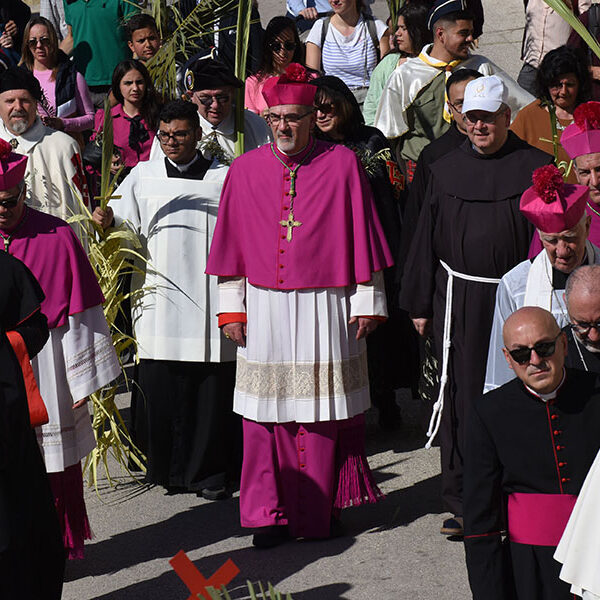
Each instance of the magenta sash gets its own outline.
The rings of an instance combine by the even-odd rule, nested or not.
[[[510,540],[517,543],[544,546],[557,546],[576,502],[578,496],[563,494],[514,493],[509,495],[508,502],[508,527]]]

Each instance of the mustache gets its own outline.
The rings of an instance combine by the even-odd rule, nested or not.
[[[10,118],[19,117],[27,117],[27,112],[23,110],[13,110],[10,114]]]

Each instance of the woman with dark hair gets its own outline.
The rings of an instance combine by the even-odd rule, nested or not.
[[[357,99],[359,106],[363,104],[369,87],[371,75],[379,61],[389,50],[388,28],[383,22],[364,12],[362,0],[329,0],[332,11],[332,15],[316,20],[307,38],[306,57],[306,65],[313,70],[319,70],[325,74],[338,77],[347,85]]]
[[[528,143],[550,154],[554,153],[552,141],[553,136],[550,111],[555,114],[558,138],[562,137],[562,132],[573,120],[573,112],[578,105],[590,99],[591,80],[585,61],[581,59],[577,51],[564,45],[547,53],[538,69],[536,83],[538,99],[526,106],[518,113],[511,126],[513,132]],[[571,160],[560,144],[558,150],[559,163],[564,161],[568,164]],[[574,170],[572,169],[567,180],[568,183],[577,183]]]
[[[364,167],[372,189],[379,217],[396,264],[400,245],[400,211],[396,191],[390,181],[389,172],[393,170],[394,164],[390,155],[388,141],[378,129],[365,125],[358,103],[352,92],[340,79],[329,75],[313,80],[318,89],[315,97],[316,117],[315,137],[345,145],[356,153]],[[412,326],[400,312],[398,304],[398,281],[396,267],[384,270],[389,319],[367,338],[370,389],[373,403],[379,410],[379,424],[386,429],[392,429],[400,425],[400,413],[395,401],[395,388],[410,387],[412,374],[418,372],[418,353],[400,354],[396,339],[409,339],[404,336],[404,326],[410,332]]]
[[[402,6],[398,13],[397,28],[391,39],[391,52],[384,56],[371,75],[370,86],[363,107],[363,113],[367,124],[372,125],[383,89],[389,77],[396,67],[403,63],[409,58],[417,56],[423,47],[432,42],[432,34],[426,25],[431,2],[427,0],[413,0]]]
[[[152,144],[158,124],[158,118],[160,106],[151,78],[146,68],[139,60],[129,59],[118,64],[113,73],[111,91],[117,103],[111,110],[113,122],[113,137],[115,148],[115,158],[112,169],[114,173],[122,165],[126,166],[127,171],[138,163],[149,159]],[[103,127],[104,115],[104,109],[99,109],[96,114],[94,132],[94,138],[98,136]]]
[[[291,62],[304,64],[304,47],[300,40],[298,32],[294,22],[290,18],[282,16],[275,16],[268,24],[264,34],[261,66],[257,72],[246,79],[245,86],[245,108],[262,115],[267,109],[267,105],[262,95],[263,87],[268,78],[282,74]]]
[[[85,79],[75,68],[74,64],[59,48],[57,34],[51,22],[43,17],[34,17],[27,24],[24,30],[21,64],[31,71],[39,82],[42,89],[42,100],[38,105],[38,112],[44,124],[52,128],[69,133],[83,146],[83,138],[80,132],[92,129],[94,121],[94,108]]]

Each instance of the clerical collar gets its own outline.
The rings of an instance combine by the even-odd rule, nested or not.
[[[551,392],[544,394],[535,391],[525,384],[524,385],[528,392],[541,400],[546,403],[551,400],[553,400],[557,397],[558,393],[564,382],[566,377],[566,371],[563,366],[563,373],[562,378],[558,386]]]
[[[190,167],[199,160],[200,154],[197,152],[193,159],[187,163],[183,164],[178,164],[171,160],[170,158],[166,157],[170,164],[176,168],[176,169],[182,173],[187,172]]]
[[[278,148],[276,142],[273,142],[272,146],[274,151],[281,160],[288,164],[292,164],[302,162],[307,155],[312,152],[317,142],[312,136],[311,136],[306,146],[301,150],[293,154],[287,154]]]

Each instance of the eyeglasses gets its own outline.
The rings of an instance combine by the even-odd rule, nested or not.
[[[270,124],[277,127],[282,120],[284,124],[294,125],[298,124],[300,120],[309,115],[313,113],[313,110],[300,115],[294,113],[286,115],[280,115],[273,113],[268,113],[267,119]]]
[[[577,321],[570,324],[569,325],[572,330],[581,335],[587,335],[593,327],[598,333],[600,331],[600,321],[595,323],[581,322]]]
[[[184,141],[188,137],[192,130],[181,130],[170,133],[164,131],[160,131],[156,134],[161,143],[166,143],[172,138],[178,143]]]
[[[283,49],[288,52],[293,52],[296,48],[296,42],[290,41],[286,41],[282,43],[277,41],[274,41],[269,44],[269,47],[273,52],[278,53]]]
[[[231,96],[227,94],[220,94],[212,96],[196,96],[196,98],[203,106],[208,107],[212,105],[214,99],[219,105],[223,105],[227,103],[231,100]]]
[[[547,358],[551,356],[555,353],[556,343],[562,332],[559,333],[554,340],[546,342],[538,342],[532,347],[521,347],[511,350],[507,350],[514,361],[521,365],[530,361],[532,351],[535,351],[540,358]]]
[[[331,114],[335,112],[335,107],[333,103],[322,103],[324,104],[319,104],[315,106],[316,110],[324,114]]]
[[[478,111],[476,115],[471,111],[464,113],[464,118],[467,123],[474,125],[480,121],[486,124],[493,124],[499,116],[505,113],[506,109],[501,109],[493,113],[488,113],[485,111]]]
[[[7,209],[15,208],[19,201],[20,201],[21,197],[23,194],[23,190],[21,190],[18,195],[0,200],[0,206]]]
[[[457,101],[456,103],[452,103],[449,101],[448,100],[448,105],[456,111],[456,112],[461,113],[463,104],[463,101]]]
[[[44,46],[46,47],[50,46],[51,42],[49,37],[45,37],[37,38],[33,38],[29,39],[27,43],[30,49],[33,49],[37,47],[38,43],[41,43],[43,47]]]

